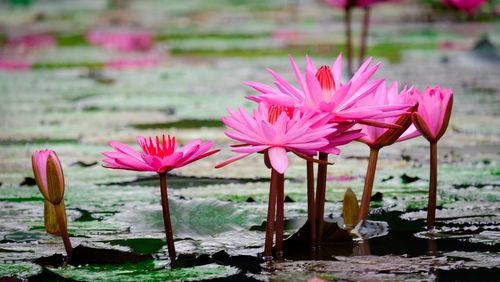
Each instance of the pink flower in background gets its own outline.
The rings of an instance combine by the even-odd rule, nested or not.
[[[297,109],[291,107],[275,106],[269,106],[265,103],[260,103],[257,109],[253,113],[253,117],[242,108],[237,111],[233,111],[229,108],[230,117],[226,117],[221,120],[231,129],[224,132],[228,137],[242,143],[241,146],[234,147],[232,151],[240,154],[217,165],[217,169],[245,157],[253,153],[262,152],[267,152],[272,166],[278,173],[282,174],[288,169],[288,161],[287,152],[292,151],[300,156],[303,155],[311,156],[316,154],[320,148],[327,146],[330,143],[326,136],[334,133],[339,130],[327,123],[329,118],[327,114],[319,114],[311,112],[302,112]]]
[[[382,2],[387,2],[392,0],[323,0],[323,2],[330,6],[338,8],[342,8],[344,9],[348,8],[348,5],[351,5],[351,7],[357,7],[364,8],[369,7]]]
[[[55,46],[56,42],[55,38],[51,35],[46,33],[29,33],[21,35],[8,37],[8,38],[5,44],[5,48],[20,50],[23,52],[28,51],[35,49],[47,48],[51,48]]]
[[[0,70],[7,71],[23,71],[28,70],[32,68],[32,63],[23,59],[10,58],[0,57]]]
[[[160,58],[124,58],[120,59],[113,59],[106,63],[106,68],[113,69],[122,70],[129,69],[133,69],[152,68],[160,66],[163,60]]]
[[[412,93],[417,92],[412,87],[409,91],[405,86],[401,92],[398,92],[398,83],[394,81],[388,89],[385,84],[386,83],[380,85],[375,92],[366,97],[360,101],[359,105],[401,105],[405,106],[401,110],[392,112],[389,113],[388,117],[379,117],[376,121],[383,123],[389,123],[401,125],[401,128],[383,128],[360,124],[359,126],[366,135],[360,139],[360,141],[370,146],[386,146],[391,144],[397,140],[406,130],[411,124],[411,115],[408,115],[407,110],[416,104],[416,97]],[[412,136],[411,137],[415,137],[419,135],[415,129],[416,135]],[[410,138],[408,135],[406,139]],[[406,134],[409,135],[410,131]]]
[[[272,37],[273,39],[279,41],[285,42],[285,43],[298,41],[302,39],[302,34],[298,31],[286,29],[278,29],[274,31],[273,30]]]
[[[111,50],[116,50],[126,52],[132,52],[137,51],[142,52],[150,50],[152,47],[154,42],[153,37],[151,33],[146,31],[129,30],[125,29],[111,29],[107,30],[97,30],[89,31],[86,36],[87,39],[91,44],[103,46],[105,48]]]
[[[388,112],[397,111],[406,107],[406,105],[358,105],[358,102],[373,92],[383,81],[383,79],[368,81],[379,67],[379,63],[371,67],[370,66],[371,59],[366,60],[347,84],[342,83],[342,58],[340,54],[331,69],[329,66],[323,66],[317,69],[310,58],[306,57],[306,66],[305,77],[300,71],[292,57],[290,57],[291,63],[299,88],[297,88],[288,82],[279,74],[270,69],[268,70],[275,79],[276,88],[260,83],[251,81],[245,83],[263,94],[256,96],[249,96],[247,98],[256,102],[262,102],[289,107],[296,107],[330,114],[331,122],[366,122],[371,123],[367,119],[379,116],[388,117]]]
[[[202,143],[200,139],[192,141],[180,149],[177,148],[175,137],[168,136],[167,139],[164,134],[161,139],[157,135],[156,139],[151,137],[147,138],[141,136],[137,137],[137,141],[142,149],[141,153],[124,144],[114,141],[109,143],[116,151],[102,153],[106,157],[103,161],[106,168],[131,170],[140,171],[150,171],[160,173],[164,173],[183,166],[218,152],[220,149],[210,150],[213,145],[212,141]]]
[[[476,11],[480,9],[481,6],[487,2],[486,0],[442,0],[443,4],[447,5],[448,6],[462,11],[470,15],[473,15]]]
[[[437,86],[433,88],[427,87],[421,94],[417,96],[418,102],[418,109],[412,116],[414,125],[429,142],[436,142],[440,139],[447,129],[452,110],[453,100],[453,94],[452,90]]]

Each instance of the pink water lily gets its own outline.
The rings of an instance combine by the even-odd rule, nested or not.
[[[383,123],[390,123],[399,125],[401,128],[384,128],[361,124],[359,126],[362,130],[362,132],[366,135],[358,140],[372,147],[380,147],[389,145],[396,141],[403,141],[399,139],[402,134],[405,134],[405,140],[419,135],[418,131],[414,130],[407,130],[411,124],[411,113],[407,114],[407,110],[411,107],[417,104],[416,95],[413,93],[418,92],[414,87],[409,89],[405,86],[401,92],[398,92],[398,83],[394,81],[388,89],[385,84],[381,84],[374,93],[371,94],[360,101],[359,105],[397,105],[403,107],[398,111],[389,112],[387,117],[380,115],[375,121]]]
[[[399,115],[395,116],[396,111],[389,113],[387,117],[380,116],[376,121],[383,123],[393,123],[399,126],[399,128],[383,128],[360,124],[359,126],[366,135],[358,140],[370,146],[370,154],[359,214],[359,220],[367,220],[374,179],[375,176],[379,150],[384,147],[392,144],[398,140],[407,130],[412,124],[411,114],[416,110],[417,104],[416,98],[418,91],[413,88],[407,89],[406,85],[400,93],[398,91],[398,83],[394,82],[388,89],[384,83],[380,85],[376,91],[363,99],[359,104],[374,105],[407,105],[399,111]],[[408,132],[405,138],[410,138],[410,135],[418,135],[418,130]]]
[[[65,187],[64,176],[62,166],[56,153],[52,150],[45,149],[35,152],[32,156],[32,167],[37,185],[45,200],[44,207],[44,216],[45,226],[48,232],[62,237],[65,249],[69,257],[73,252],[67,229],[67,220],[64,202],[64,195]],[[53,215],[54,213],[56,218],[55,221],[58,223],[54,223]]]
[[[437,168],[438,164],[437,143],[444,134],[448,126],[451,115],[453,103],[453,94],[452,90],[437,86],[432,88],[428,87],[417,97],[418,103],[418,110],[412,114],[413,123],[420,132],[430,143],[430,166],[429,191],[427,217],[427,228],[432,229],[435,222],[435,213],[437,202]]]
[[[137,137],[137,141],[143,152],[136,151],[127,145],[114,141],[108,142],[116,151],[102,153],[106,157],[103,161],[106,168],[131,170],[142,171],[151,171],[159,173],[164,173],[176,168],[182,167],[188,164],[216,153],[218,149],[214,150],[210,150],[213,145],[212,141],[202,143],[200,139],[192,141],[180,149],[177,148],[177,143],[174,137],[168,136],[166,139],[164,134],[161,139],[157,135],[156,139],[151,137],[147,138],[141,136]]]
[[[143,152],[139,152],[124,144],[114,141],[109,142],[110,146],[116,150],[102,153],[106,157],[103,161],[106,168],[140,171],[148,171],[157,172],[160,177],[160,185],[162,213],[167,244],[171,267],[175,267],[176,255],[173,233],[171,222],[167,189],[167,173],[173,169],[182,167],[188,164],[217,153],[220,149],[210,150],[214,143],[210,141],[202,143],[200,139],[196,139],[179,149],[175,137],[162,135],[162,137],[146,138],[141,136],[137,137],[137,141]]]
[[[419,104],[418,109],[413,115],[413,123],[423,136],[431,142],[436,142],[440,139],[447,129],[451,113],[453,102],[453,94],[452,90],[437,86],[433,88],[427,87],[417,98]]]
[[[482,5],[483,5],[488,1],[484,0],[442,0],[443,3],[448,6],[462,11],[470,15],[472,15],[480,9]]]
[[[298,84],[298,88],[288,82],[279,74],[270,69],[267,69],[275,79],[276,88],[262,83],[250,81],[245,83],[261,93],[260,95],[246,97],[250,100],[289,107],[296,107],[330,114],[330,122],[366,122],[370,123],[369,119],[379,116],[386,117],[388,112],[400,110],[406,106],[402,105],[358,105],[359,101],[373,92],[382,83],[383,79],[369,81],[378,68],[379,64],[370,67],[371,59],[366,60],[354,75],[348,83],[342,83],[342,56],[339,55],[332,67],[324,66],[317,69],[310,58],[306,57],[306,66],[305,75],[302,74],[294,60],[290,56],[290,61]]]
[[[151,33],[143,30],[125,29],[99,29],[90,31],[86,34],[86,38],[91,44],[103,46],[105,48],[111,50],[115,50],[127,52],[132,52],[137,51],[142,52],[150,50],[154,43],[153,37]]]
[[[64,182],[64,176],[61,164],[57,155],[53,150],[46,149],[35,152],[32,156],[32,166],[36,181],[40,191],[44,197],[46,199],[50,202],[55,205],[61,202],[63,198],[65,189]]]
[[[229,109],[230,117],[226,117],[221,120],[231,129],[225,132],[226,136],[242,143],[242,146],[235,147],[231,150],[240,154],[219,164],[217,168],[221,167],[254,153],[259,152],[267,152],[272,166],[278,173],[282,174],[288,169],[288,161],[287,152],[291,151],[300,155],[315,155],[319,149],[326,146],[330,143],[326,137],[338,131],[330,124],[328,124],[329,116],[326,114],[318,114],[310,111],[305,113],[292,107],[274,106],[270,106],[265,103],[260,103],[258,107],[251,116],[245,109],[241,108],[237,112]]]

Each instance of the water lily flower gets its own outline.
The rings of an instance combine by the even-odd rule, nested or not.
[[[241,142],[241,146],[236,146],[231,150],[239,154],[217,165],[217,169],[256,152],[267,152],[272,168],[281,174],[285,173],[288,167],[288,161],[287,152],[292,152],[301,157],[311,156],[316,154],[320,148],[326,147],[329,143],[328,136],[337,132],[338,130],[328,123],[329,117],[327,114],[318,114],[311,111],[304,112],[292,107],[269,105],[266,103],[260,103],[258,107],[251,116],[245,109],[241,108],[237,111],[229,109],[230,117],[226,117],[222,118],[223,123],[231,129],[225,131],[225,135],[234,140]]]
[[[67,224],[66,213],[63,200],[65,187],[63,170],[57,154],[53,151],[48,149],[35,152],[32,156],[32,167],[37,185],[45,200],[44,210],[46,226],[49,226],[48,231],[53,234],[60,234],[62,238],[68,256],[71,256],[72,252],[72,248],[67,229]],[[53,212],[55,215],[58,227],[57,229],[51,223],[53,220]]]
[[[152,47],[154,42],[152,34],[150,32],[142,30],[124,29],[98,29],[90,31],[86,34],[86,40],[92,44],[102,46],[105,48],[111,50],[116,50],[126,52],[142,52],[150,50]]]
[[[49,48],[53,48],[56,44],[56,40],[53,35],[46,33],[26,33],[24,34],[16,35],[8,37],[6,42],[5,47],[9,49],[14,49],[22,53],[36,49]]]
[[[438,142],[441,137],[443,136],[447,129],[451,114],[453,103],[453,90],[444,88],[437,86],[433,88],[428,87],[419,95],[417,97],[419,105],[418,109],[412,116],[414,124],[420,132],[429,142],[434,143]]]
[[[167,172],[184,166],[201,159],[217,153],[220,149],[210,150],[214,143],[210,141],[203,143],[200,139],[196,139],[190,142],[182,148],[178,148],[175,137],[162,135],[162,137],[146,138],[141,136],[137,137],[137,142],[143,151],[141,153],[122,143],[110,140],[109,145],[116,151],[106,152],[102,153],[105,157],[103,166],[107,168],[140,171],[149,171],[158,173],[160,177],[160,186],[164,225],[166,234],[167,244],[171,265],[175,266],[176,255],[170,216],[167,189]]]
[[[484,0],[442,0],[443,4],[452,8],[457,9],[464,12],[471,17],[488,1]]]
[[[388,117],[382,117],[377,120],[384,123],[393,123],[399,125],[399,128],[383,128],[360,124],[359,127],[366,136],[357,139],[370,147],[370,154],[359,216],[359,220],[365,220],[367,219],[373,184],[376,168],[379,150],[384,147],[392,144],[397,141],[400,141],[400,137],[405,134],[405,140],[420,135],[416,129],[407,131],[412,124],[411,113],[415,111],[417,107],[416,93],[419,92],[414,88],[407,89],[405,86],[402,91],[398,94],[398,83],[394,82],[388,89],[385,84],[381,84],[374,93],[371,94],[361,101],[360,104],[375,105],[406,105],[399,112],[399,116],[394,116],[395,112],[391,112]]]
[[[432,228],[435,221],[435,217],[437,185],[437,143],[444,134],[448,126],[451,115],[453,103],[453,94],[452,90],[437,86],[433,88],[428,87],[417,97],[419,105],[417,111],[412,114],[413,123],[420,132],[430,143],[430,169],[429,192],[427,223],[428,228]]]
[[[251,81],[245,83],[261,93],[257,96],[248,96],[247,98],[253,101],[289,107],[296,107],[330,114],[331,122],[345,122],[370,123],[370,118],[375,118],[379,115],[386,116],[388,111],[401,110],[402,106],[386,105],[374,106],[357,104],[360,100],[372,93],[382,83],[383,79],[369,81],[379,67],[380,63],[370,67],[371,58],[365,61],[348,83],[341,82],[342,74],[342,56],[340,53],[332,67],[324,65],[317,69],[310,58],[306,56],[306,64],[305,77],[301,72],[291,56],[290,60],[299,88],[297,88],[287,81],[279,74],[269,68],[268,70],[275,79],[276,88],[262,83]]]
[[[329,137],[340,136],[346,129],[342,128],[338,129],[329,123],[329,115],[324,113],[317,113],[310,111],[301,112],[298,108],[272,105],[265,103],[260,103],[258,107],[251,115],[241,108],[237,111],[229,109],[230,117],[226,117],[221,120],[231,129],[225,132],[226,136],[239,142],[232,150],[240,154],[217,165],[217,169],[254,153],[264,153],[266,165],[271,169],[271,178],[265,243],[264,254],[264,259],[272,259],[272,244],[275,210],[276,208],[276,254],[279,260],[283,255],[283,230],[284,182],[284,174],[288,167],[288,158],[287,153],[291,152],[307,160],[311,165],[314,160],[310,157],[316,155],[319,150],[327,147],[330,142]],[[308,202],[308,207],[312,204]],[[308,195],[310,190],[308,187]]]

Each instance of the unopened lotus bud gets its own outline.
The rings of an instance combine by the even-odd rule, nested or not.
[[[358,223],[359,209],[360,211],[357,198],[354,192],[349,188],[345,192],[344,196],[343,205],[343,222],[344,220],[345,229],[350,230]]]

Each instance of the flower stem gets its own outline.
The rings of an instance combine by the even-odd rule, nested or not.
[[[361,204],[359,216],[359,220],[366,220],[368,216],[369,209],[372,191],[378,158],[378,149],[372,148],[370,150],[370,154],[368,166],[365,181]]]
[[[266,233],[264,251],[264,255],[263,259],[267,261],[272,260],[272,249],[274,229],[275,216],[276,202],[276,194],[278,177],[278,173],[273,169],[272,169],[269,195],[268,210],[267,216]]]
[[[60,233],[63,240],[64,245],[67,255],[71,257],[73,250],[67,229],[67,225],[66,222],[67,222],[65,210],[64,206],[61,201],[61,203],[54,205],[56,215]]]
[[[326,192],[327,168],[327,164],[318,164],[317,182],[316,193],[316,223],[317,233],[315,246],[317,247],[321,244],[321,240],[323,228],[324,211]],[[328,161],[328,154],[320,152],[319,155],[319,160]]]
[[[436,199],[437,197],[437,142],[430,142],[430,169],[429,192],[428,202],[427,221],[427,226],[429,230],[434,226],[435,222]]]
[[[352,68],[352,45],[351,40],[352,42],[351,27],[351,8],[349,7],[345,9],[345,15],[344,20],[345,20],[344,24],[345,24],[346,47],[347,63],[347,68],[348,74],[350,77],[353,73]]]
[[[166,237],[167,245],[169,256],[171,263],[171,267],[175,267],[176,254],[173,235],[172,227],[171,223],[169,206],[167,188],[167,173],[160,173],[160,186],[161,196],[162,212],[163,218]]]
[[[315,193],[314,180],[314,166],[312,161],[307,161],[307,192],[308,214],[308,218],[310,233],[310,247],[315,249],[316,245],[316,225],[315,204],[315,198],[314,191]]]
[[[284,174],[280,174],[276,172],[278,176],[277,177],[277,189],[276,193],[277,197],[276,222],[276,257],[279,261],[283,259],[284,249],[284,197],[285,199],[284,190]]]
[[[367,40],[369,28],[370,20],[370,11],[371,11],[370,7],[365,7],[367,8],[364,8],[363,22],[362,27],[362,31],[360,48],[359,59],[359,63],[362,64],[364,59],[366,55],[367,44]]]

